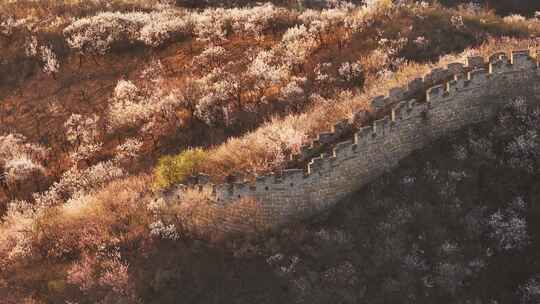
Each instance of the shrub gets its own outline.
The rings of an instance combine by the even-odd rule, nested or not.
[[[151,108],[144,97],[140,90],[131,81],[120,80],[115,87],[109,110],[109,127],[111,130],[119,127],[128,126],[134,126],[138,125],[149,117],[151,112]]]
[[[298,64],[302,64],[306,59],[318,46],[317,42],[316,37],[308,28],[303,25],[290,28],[284,33],[282,40],[282,44],[284,49],[285,61],[291,65]]]
[[[67,41],[71,48],[76,49],[84,53],[96,53],[103,54],[109,50],[112,44],[120,41],[127,42],[135,40],[136,32],[141,26],[137,21],[144,19],[145,15],[141,13],[135,13],[127,15],[119,13],[112,13],[106,12],[93,17],[80,19],[74,22],[63,31],[67,38]]]
[[[32,160],[23,155],[21,157],[8,160],[5,164],[5,171],[7,175],[7,179],[8,183],[21,181],[29,178],[30,177],[35,176],[44,172],[44,169],[41,165],[37,164]]]
[[[79,51],[84,54],[104,54],[112,48],[116,46],[124,46],[138,42],[142,42],[153,47],[159,46],[175,35],[186,35],[191,32],[190,23],[180,11],[176,10],[164,10],[149,13],[137,12],[124,13],[118,12],[104,12],[91,17],[82,18],[72,22],[69,26],[64,29],[64,34],[70,47]]]
[[[503,18],[503,21],[507,23],[516,23],[525,22],[526,20],[526,18],[518,14],[513,14]]]
[[[44,166],[48,157],[48,151],[46,148],[36,144],[28,143],[26,138],[19,134],[9,134],[0,136],[0,173],[4,173],[9,191],[9,195],[12,199],[17,198],[26,199],[30,193],[39,189],[41,185],[46,179],[46,169]]]
[[[167,188],[176,183],[180,183],[186,180],[189,176],[198,172],[202,164],[205,160],[207,156],[205,151],[199,148],[194,149],[189,149],[184,151],[178,155],[174,156],[166,156],[161,158],[155,172],[155,188],[160,189]]]
[[[161,76],[161,71],[157,71],[150,69],[145,69],[143,76],[148,79],[152,76],[152,84],[148,86],[143,86],[139,89],[132,82],[123,80],[119,81],[110,100],[110,104],[108,114],[108,131],[112,133],[118,132],[125,128],[139,129],[141,134],[147,139],[155,140],[175,133],[179,125],[179,120],[177,119],[176,112],[182,105],[182,97],[177,89],[173,88],[164,87]],[[160,65],[159,60],[157,65]]]
[[[538,303],[539,300],[540,302],[540,276],[538,275],[534,275],[536,276],[531,277],[525,284],[520,287],[520,291],[522,296],[522,303],[527,304]]]
[[[503,251],[518,249],[522,249],[527,246],[530,240],[527,230],[527,222],[524,214],[526,211],[526,207],[525,203],[521,197],[518,197],[511,203],[509,207],[503,210],[500,210],[490,216],[488,224],[491,229],[490,237],[496,242],[497,248]]]

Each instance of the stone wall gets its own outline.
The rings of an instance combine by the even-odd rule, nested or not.
[[[216,204],[225,205],[241,197],[253,197],[260,203],[259,221],[271,226],[277,226],[308,217],[333,206],[345,197],[392,168],[396,167],[399,161],[415,150],[425,146],[436,139],[471,124],[492,118],[500,108],[510,101],[512,96],[524,94],[524,90],[536,95],[540,93],[539,81],[540,74],[537,60],[531,56],[529,51],[516,51],[509,54],[497,53],[486,59],[479,57],[469,58],[467,66],[459,63],[450,64],[447,69],[434,70],[423,78],[412,82],[405,88],[392,89],[387,97],[377,97],[373,102],[376,107],[388,110],[388,115],[369,126],[359,129],[350,140],[336,144],[331,155],[322,155],[312,159],[307,168],[286,170],[266,176],[259,177],[255,182],[214,185],[207,183],[191,186],[209,193]],[[419,90],[425,90],[425,84],[448,79],[453,79],[429,88],[421,100],[406,99]],[[240,231],[245,228],[236,221],[233,225],[225,221],[222,229],[228,231]],[[185,186],[181,186],[166,197],[172,200],[181,196]],[[333,137],[332,133],[324,133],[317,139]]]

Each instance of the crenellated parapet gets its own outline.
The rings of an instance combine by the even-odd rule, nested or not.
[[[464,73],[472,68],[461,63],[451,63],[445,68],[435,68],[422,77],[416,78],[412,80],[404,87],[395,87],[390,89],[387,95],[382,95],[374,97],[371,102],[374,112],[386,111],[390,110],[389,107],[399,101],[425,95],[426,90],[438,83],[449,80],[455,75]],[[320,133],[309,143],[302,146],[299,154],[292,155],[292,160],[303,162],[312,158],[316,155],[320,153],[324,146],[335,142],[356,128],[356,118],[351,120],[345,119],[339,122],[335,125],[327,132]],[[353,116],[362,116],[360,112]]]
[[[335,143],[329,153],[321,154],[311,159],[305,168],[284,170],[259,177],[255,181],[211,185],[204,176],[197,177],[197,183],[188,187],[208,192],[217,204],[225,205],[239,198],[248,197],[256,199],[260,204],[262,221],[272,226],[281,225],[294,220],[305,218],[332,206],[361,187],[397,165],[401,159],[438,138],[471,124],[491,118],[509,101],[508,96],[523,94],[526,87],[532,90],[528,94],[540,95],[540,87],[533,84],[540,80],[538,56],[527,50],[509,53],[499,52],[487,57],[469,57],[466,64],[456,63],[449,64],[446,69],[435,69],[423,77],[411,81],[406,87],[391,89],[388,95],[373,98],[373,107],[386,111],[387,115],[366,126],[351,131],[351,121],[342,121],[329,132],[319,134],[312,144],[303,148],[302,155],[308,155],[317,149],[318,145]],[[180,186],[168,197],[172,200],[180,198],[186,186]],[[348,130],[353,135],[347,140],[337,143]]]

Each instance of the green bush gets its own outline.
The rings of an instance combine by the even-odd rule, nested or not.
[[[158,165],[155,170],[155,181],[154,185],[156,189],[164,189],[169,187],[174,184],[183,182],[190,176],[198,172],[206,158],[207,154],[203,149],[197,148],[195,149],[188,149],[175,156],[165,156],[160,159]]]

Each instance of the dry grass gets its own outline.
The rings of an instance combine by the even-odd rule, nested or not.
[[[148,176],[140,176],[114,182],[93,194],[71,199],[65,204],[50,208],[37,210],[30,208],[19,209],[25,213],[11,212],[0,225],[0,263],[2,267],[0,293],[7,288],[13,292],[18,291],[28,294],[26,289],[50,288],[47,292],[42,290],[40,296],[46,295],[48,302],[56,302],[61,300],[54,298],[47,298],[63,290],[50,290],[51,286],[56,287],[65,285],[65,272],[83,256],[91,256],[113,252],[118,248],[122,251],[143,250],[144,240],[148,241],[148,222],[152,218],[148,215],[145,203],[151,193],[147,186],[150,181]],[[66,292],[75,292],[79,287],[66,284]]]
[[[25,18],[46,20],[55,16],[71,18],[91,15],[104,10],[113,11],[146,10],[154,8],[159,2],[158,0],[116,0],[106,1],[100,0],[96,1],[74,0],[42,0],[38,1],[30,0],[1,0],[0,3],[4,14],[18,18]]]
[[[145,231],[148,218],[146,213],[145,204],[151,194],[147,186],[149,182],[149,176],[140,176],[114,182],[95,194],[91,194],[78,198],[73,198],[65,204],[47,210],[40,216],[36,220],[34,231],[36,237],[34,246],[45,252],[47,256],[54,258],[71,254],[97,250],[99,246],[113,246],[120,241],[125,247],[137,242]]]
[[[507,39],[492,40],[474,49],[468,49],[461,53],[444,56],[435,64],[422,64],[411,62],[405,63],[394,73],[378,78],[369,79],[363,92],[353,97],[345,96],[333,102],[316,104],[305,112],[298,115],[290,115],[282,119],[275,119],[252,132],[238,138],[231,138],[227,142],[208,151],[208,160],[204,167],[204,173],[211,175],[217,181],[225,181],[229,175],[250,179],[258,175],[267,173],[286,166],[284,156],[286,152],[299,147],[299,143],[309,138],[315,138],[318,133],[330,130],[333,125],[344,119],[352,119],[356,113],[363,110],[372,113],[371,117],[378,114],[372,112],[370,102],[373,97],[387,94],[390,88],[404,86],[412,80],[438,67],[445,68],[448,63],[459,62],[465,63],[466,57],[475,55],[487,57],[492,53],[499,51],[509,51],[517,49],[526,49],[537,45],[538,41],[534,39]]]
[[[38,210],[27,205],[11,211],[0,224],[0,295],[8,291],[19,299],[29,295],[28,290],[40,290],[37,299],[44,299],[48,302],[62,301],[57,296],[75,295],[82,297],[81,290],[85,290],[84,297],[98,299],[112,292],[115,296],[125,299],[127,290],[117,290],[102,286],[104,271],[120,263],[126,264],[131,256],[139,256],[151,251],[156,244],[166,243],[168,239],[173,241],[199,239],[214,242],[221,242],[232,236],[231,231],[240,233],[264,231],[268,227],[260,220],[262,216],[260,203],[250,199],[242,199],[225,206],[216,205],[208,199],[208,194],[195,191],[187,191],[180,202],[164,204],[155,201],[148,185],[152,183],[151,176],[137,176],[114,182],[91,194],[71,199],[65,204]],[[85,289],[85,284],[93,287]],[[165,224],[160,226],[155,223]]]

